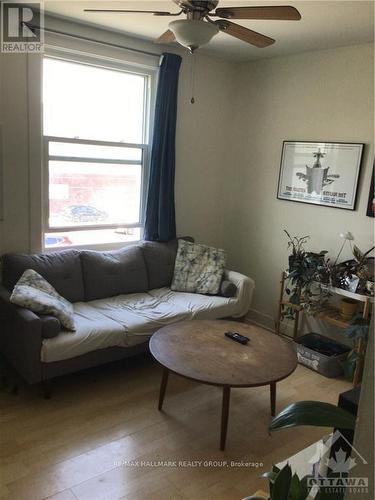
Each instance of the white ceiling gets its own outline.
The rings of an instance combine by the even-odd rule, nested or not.
[[[294,5],[300,12],[303,18],[299,21],[251,21],[235,20],[240,24],[276,39],[276,43],[268,48],[258,49],[221,32],[207,45],[199,50],[231,60],[244,61],[267,57],[271,57],[315,50],[366,43],[374,40],[374,1],[346,0],[280,1],[220,0],[219,7],[239,5]],[[84,13],[83,8],[150,9],[177,12],[179,8],[170,0],[148,0],[84,1],[70,0],[66,1],[54,0],[45,0],[44,5],[47,12],[67,18],[121,32],[145,39],[153,40],[168,28],[168,22],[176,18],[157,17],[146,14],[126,14]]]

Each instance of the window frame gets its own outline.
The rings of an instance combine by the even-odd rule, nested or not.
[[[45,201],[43,226],[44,228],[44,233],[53,233],[109,229],[128,228],[143,228],[144,224],[144,211],[145,173],[145,159],[148,153],[148,145],[106,141],[99,141],[93,140],[68,138],[49,136],[43,136],[44,164],[44,197]],[[131,224],[127,223],[105,224],[88,224],[68,226],[51,227],[49,223],[50,214],[49,183],[49,161],[89,163],[137,165],[141,168],[141,186],[140,190],[141,194],[139,209],[140,216],[138,221]],[[98,157],[87,157],[71,156],[49,155],[49,144],[59,142],[73,144],[82,144],[96,146],[122,147],[129,149],[142,150],[141,161],[102,158]]]
[[[55,48],[48,48],[41,58],[52,59],[105,69],[119,71],[138,75],[145,78],[144,93],[143,126],[142,143],[131,143],[60,137],[44,135],[43,124],[43,106],[42,110],[42,194],[43,200],[42,207],[42,241],[43,249],[47,251],[65,248],[91,248],[95,249],[116,248],[135,243],[138,239],[131,241],[104,243],[99,242],[82,245],[71,245],[67,247],[45,247],[45,235],[49,234],[66,232],[126,228],[140,228],[140,239],[142,239],[145,219],[145,210],[147,197],[153,125],[158,67],[153,67],[112,58],[75,51],[60,50]],[[96,146],[108,146],[141,149],[142,153],[141,162],[134,162],[140,165],[141,175],[140,219],[137,223],[127,224],[101,224],[76,226],[50,227],[49,222],[49,161],[62,158],[54,155],[49,155],[49,142],[61,142],[75,144],[86,144]],[[64,157],[63,161],[89,161],[88,158]],[[93,162],[98,161],[109,164],[114,162],[110,160],[97,157],[89,159]],[[134,164],[131,160],[127,161],[115,161],[115,163]]]

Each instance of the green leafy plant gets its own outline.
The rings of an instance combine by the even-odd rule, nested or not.
[[[287,464],[281,469],[274,465],[272,471],[264,473],[262,477],[269,479],[269,489],[270,493],[266,500],[305,500],[309,494],[311,487],[308,486],[308,480],[310,476],[305,476],[304,478],[300,479],[297,474],[292,474],[292,470],[289,464]],[[264,500],[264,497],[255,496],[246,497],[244,500]]]
[[[366,281],[374,281],[374,261],[373,257],[369,257],[369,254],[374,251],[375,246],[363,253],[356,245],[353,245],[352,250],[354,259],[352,259],[333,265],[331,271],[331,280],[333,285],[340,288],[347,289],[348,287],[348,280],[352,279],[353,276],[357,276],[360,280],[357,292],[366,294]]]
[[[360,249],[355,245],[353,247],[353,255],[357,263],[357,274],[360,273],[364,273],[365,278],[372,276],[373,278],[373,272],[370,272],[368,262],[368,255],[375,249],[375,245],[363,254]]]
[[[355,259],[356,263],[355,269],[355,273],[359,278],[360,280],[358,289],[359,293],[367,293],[366,285],[367,281],[374,281],[374,258],[369,256],[370,252],[371,254],[375,248],[374,246],[362,254],[361,250],[354,244],[353,251],[353,255]]]
[[[304,293],[308,293],[313,282],[322,282],[326,283],[329,278],[328,274],[329,270],[325,257],[328,251],[323,250],[318,253],[314,252],[305,252],[303,257],[294,268],[289,270],[289,277],[293,285],[298,288]]]
[[[355,346],[349,353],[346,360],[344,366],[345,373],[348,378],[352,379],[356,367],[359,362],[363,367],[364,358],[368,339],[370,320],[365,318],[363,318],[362,314],[356,314],[350,322],[350,326],[344,330],[344,334],[354,342],[352,343],[356,346],[359,339],[362,339],[362,348],[360,353]]]
[[[270,431],[274,431],[304,425],[323,427],[336,427],[353,430],[355,426],[356,418],[350,413],[330,403],[315,401],[302,401],[291,404],[287,407],[276,416],[273,419],[269,427]]]
[[[310,239],[310,236],[308,235],[301,237],[295,237],[297,236],[292,237],[288,231],[284,229],[284,231],[288,238],[288,249],[291,249],[291,255],[295,258],[301,258],[304,254],[305,253],[304,246],[306,242]]]
[[[285,291],[288,296],[288,301],[294,305],[301,305],[310,312],[320,308],[327,301],[330,294],[326,285],[330,284],[330,277],[331,269],[329,261],[326,257],[327,251],[314,252],[306,251],[304,247],[310,236],[304,236],[300,238],[291,236],[288,231],[284,229],[284,231],[288,237],[288,247],[293,251],[289,257],[288,277],[290,285],[286,287]],[[290,307],[286,307],[283,313],[283,317],[293,319],[296,311]]]
[[[354,430],[356,419],[352,414],[334,405],[328,403],[316,401],[301,401],[292,404],[287,407],[274,418],[269,427],[270,431],[275,431],[287,428],[304,425],[309,425],[323,427],[337,427],[343,429],[347,429]],[[305,500],[308,496],[311,488],[308,479],[313,477],[309,475],[299,479],[298,474],[293,474],[290,466],[287,464],[281,469],[274,465],[271,471],[265,473],[262,477],[269,479],[269,493],[268,500]],[[314,500],[342,499],[343,493],[333,497],[323,489],[320,488]],[[264,500],[264,498],[257,496],[250,496],[243,500]]]

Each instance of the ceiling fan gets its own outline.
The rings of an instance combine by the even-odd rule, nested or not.
[[[220,31],[259,48],[263,48],[273,44],[275,40],[267,36],[232,22],[231,19],[272,20],[279,20],[296,21],[300,20],[301,16],[297,9],[291,6],[249,6],[216,8],[220,0],[172,0],[181,10],[175,13],[166,11],[150,10],[98,9],[84,9],[85,12],[118,13],[147,13],[156,16],[175,17],[185,15],[186,19],[175,20],[169,23],[169,28],[154,42],[166,44],[176,41],[193,53],[199,47],[207,43]],[[220,18],[215,21],[212,17]]]

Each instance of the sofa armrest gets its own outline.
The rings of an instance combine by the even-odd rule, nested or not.
[[[0,335],[0,347],[1,351],[8,360],[25,380],[29,383],[34,383],[40,381],[42,377],[40,355],[41,357],[42,335],[42,324],[38,316],[29,310],[15,305],[10,302],[10,292],[0,284],[0,320],[1,324]]]
[[[252,300],[253,295],[255,288],[255,283],[253,279],[242,274],[231,270],[224,270],[224,279],[233,282],[237,287],[237,293],[235,298],[239,304],[239,308],[237,313],[232,317],[241,317],[246,315],[249,311]]]
[[[35,313],[28,309],[17,306],[10,302],[11,293],[7,290],[4,286],[0,285],[0,314],[7,317],[12,316],[18,316],[26,321],[31,321],[39,318]]]

